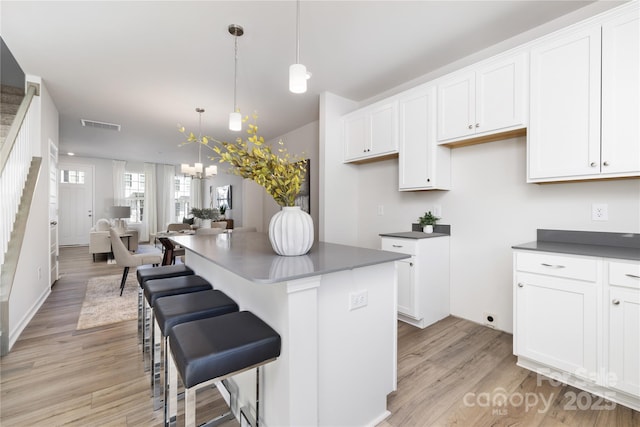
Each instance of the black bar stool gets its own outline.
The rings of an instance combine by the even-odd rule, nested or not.
[[[263,321],[248,310],[180,324],[173,327],[169,333],[168,352],[169,377],[168,382],[169,389],[165,401],[167,418],[165,424],[175,424],[177,413],[177,389],[179,373],[185,388],[185,426],[195,426],[196,416],[196,390],[251,369],[256,368],[256,427],[259,425],[259,394],[260,366],[275,360],[281,353],[281,336]]]
[[[167,339],[170,329],[177,324],[221,315],[239,311],[238,304],[221,291],[217,290],[207,290],[198,292],[163,297],[156,300],[153,308],[155,320],[154,331],[152,335],[152,350],[151,354],[152,374],[152,389],[154,400],[154,409],[160,409],[164,392],[160,393],[163,383],[166,389],[167,367]],[[161,373],[164,366],[164,382]]]
[[[143,337],[143,283],[148,280],[160,279],[165,278],[175,277],[195,274],[193,270],[183,264],[179,264],[177,265],[172,265],[149,268],[145,268],[139,267],[136,272],[137,280],[139,284],[138,297],[138,335],[139,343],[142,343]]]
[[[212,289],[211,284],[205,279],[198,275],[186,275],[160,279],[148,280],[143,283],[143,291],[146,304],[143,304],[143,355],[146,371],[151,364],[150,349],[151,335],[153,332],[154,317],[153,308],[156,300],[162,297],[198,292]]]

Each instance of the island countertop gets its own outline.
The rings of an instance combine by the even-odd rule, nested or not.
[[[215,235],[197,235],[171,236],[172,241],[224,268],[252,282],[267,284],[276,283],[390,262],[411,257],[405,254],[316,241],[307,255],[288,257],[277,255],[273,250],[266,234],[253,232],[242,233],[223,233]]]

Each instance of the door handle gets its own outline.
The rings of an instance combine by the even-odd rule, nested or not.
[[[57,221],[51,221],[50,224],[52,226],[54,226],[58,224]]]

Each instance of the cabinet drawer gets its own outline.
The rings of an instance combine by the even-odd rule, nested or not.
[[[388,238],[384,237],[386,238],[382,238],[381,249],[387,251],[396,252],[405,254],[416,255],[417,251],[417,242],[411,239],[393,238]]]
[[[516,270],[521,271],[586,281],[594,282],[598,280],[598,269],[599,261],[595,259],[582,258],[539,252],[518,252],[516,258]]]
[[[609,280],[609,285],[625,287],[636,289],[640,289],[640,263],[612,262],[608,262]]]

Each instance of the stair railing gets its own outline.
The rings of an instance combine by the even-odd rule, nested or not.
[[[34,113],[30,108],[33,97],[39,95],[39,85],[34,83],[28,83],[26,93],[19,107],[6,139],[0,150],[0,235],[0,269],[4,262],[6,253],[18,210],[22,194],[33,156],[33,139],[38,135],[32,135],[32,124]]]

